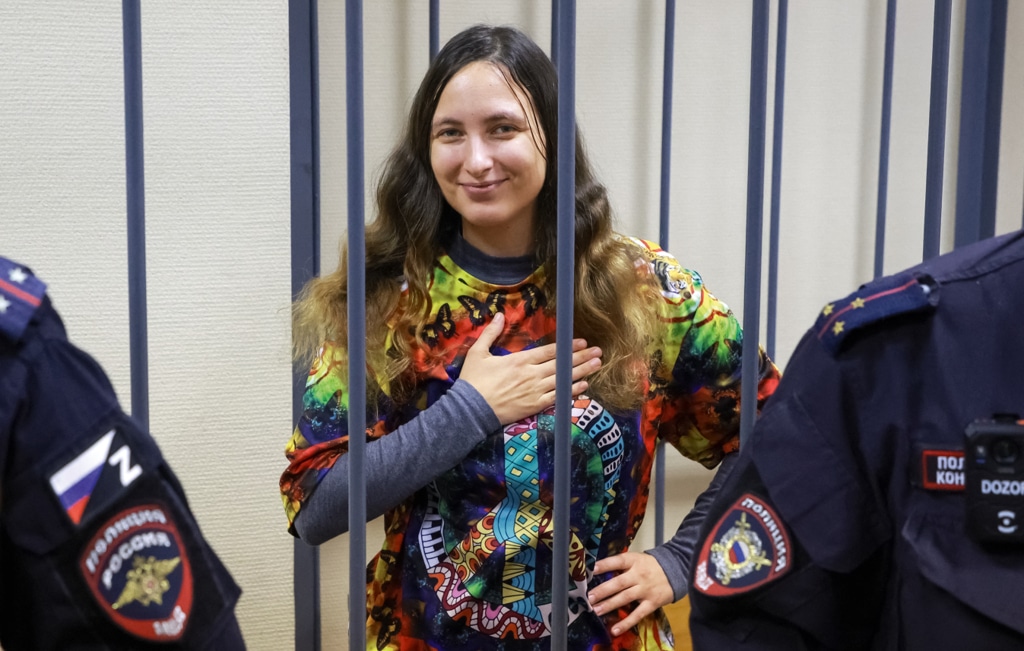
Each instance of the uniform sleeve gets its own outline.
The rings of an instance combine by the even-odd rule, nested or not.
[[[14,347],[0,336],[0,506],[3,502],[3,493],[2,489],[9,447],[11,439],[12,423],[14,416],[23,400],[24,374],[24,368],[14,354]]]
[[[67,340],[59,318],[47,299],[43,300],[13,356],[0,354],[0,381],[5,411],[12,403],[16,412],[4,416],[3,430],[7,445],[0,532],[2,566],[0,632],[6,648],[68,648],[72,641],[91,640],[119,649],[157,643],[170,649],[244,649],[234,610],[240,590],[201,532],[180,483],[145,426],[123,412],[106,373],[92,357]]]
[[[674,257],[650,243],[642,242],[642,249],[660,286],[662,302],[658,312],[665,325],[654,355],[656,366],[652,377],[657,387],[647,417],[657,419],[659,436],[689,457],[710,468],[715,467],[726,453],[738,450],[743,337],[742,328],[729,307],[710,292],[697,272],[683,268]],[[759,410],[778,384],[779,370],[763,351],[759,349],[757,400]]]
[[[841,371],[815,341],[804,340],[791,362],[785,379],[757,423],[730,476],[712,504],[700,533],[690,582],[691,630],[695,649],[761,648],[766,649],[867,649],[885,584],[886,548],[882,545],[889,533],[869,477],[865,475],[849,442],[856,439],[857,421],[850,389]]]

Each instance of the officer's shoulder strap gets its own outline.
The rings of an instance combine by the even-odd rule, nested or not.
[[[41,305],[46,292],[46,284],[38,278],[26,267],[8,259],[0,256],[0,336],[15,342],[19,342],[38,307]]]
[[[856,291],[841,299],[827,303],[821,311],[813,328],[816,337],[833,356],[838,353],[847,337],[857,330],[895,316],[931,309],[938,303],[938,285],[931,276],[914,270],[881,278],[863,285]]]

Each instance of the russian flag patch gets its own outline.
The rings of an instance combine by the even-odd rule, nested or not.
[[[81,523],[86,509],[91,501],[107,502],[124,488],[131,484],[142,472],[142,468],[133,462],[130,446],[121,442],[116,429],[111,429],[86,449],[61,467],[49,477],[50,486],[72,523],[76,525]],[[100,481],[108,467],[117,467],[108,474],[115,474],[117,478],[105,483]],[[105,500],[93,500],[97,492],[110,493]],[[114,491],[102,490],[107,483],[114,483]]]

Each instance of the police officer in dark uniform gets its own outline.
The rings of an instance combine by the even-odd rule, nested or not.
[[[234,651],[246,648],[233,610],[241,591],[203,537],[187,503],[184,491],[152,438],[122,411],[106,375],[92,358],[68,342],[62,322],[45,294],[45,285],[26,268],[0,257],[0,596],[0,644],[6,651],[81,650],[203,649]]]
[[[690,580],[691,630],[695,649],[871,649],[1020,651],[1024,646],[1024,427],[1018,422],[1024,415],[1024,234],[1024,230],[967,246],[896,275],[873,281],[844,299],[826,305],[813,329],[800,341],[775,395],[769,400],[704,523]]]

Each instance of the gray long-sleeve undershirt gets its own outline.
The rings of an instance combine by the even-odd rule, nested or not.
[[[688,585],[693,557],[699,534],[713,500],[728,477],[738,457],[738,453],[730,453],[724,457],[708,487],[698,497],[694,506],[686,516],[673,537],[659,546],[647,551],[659,562],[673,590],[673,601],[677,601],[687,594]]]
[[[367,519],[374,519],[400,503],[442,473],[458,464],[487,434],[500,428],[501,424],[486,401],[468,382],[460,380],[455,382],[446,394],[407,423],[381,438],[368,442],[365,448]],[[322,480],[316,491],[307,499],[294,524],[299,537],[310,544],[317,545],[348,531],[349,469],[347,457],[342,457]]]

